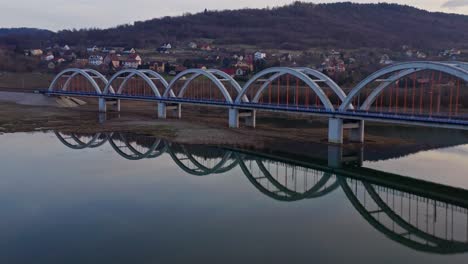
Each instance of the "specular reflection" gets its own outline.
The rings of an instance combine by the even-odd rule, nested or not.
[[[74,149],[97,148],[107,143],[121,156],[129,160],[155,159],[164,154],[168,154],[180,169],[192,175],[201,176],[224,173],[238,167],[257,190],[265,195],[278,201],[291,202],[319,198],[336,191],[342,190],[353,206],[366,221],[387,237],[403,245],[416,250],[441,254],[454,254],[468,251],[468,191],[444,185],[419,180],[406,176],[398,175],[356,166],[359,162],[346,163],[347,160],[357,161],[363,156],[353,157],[343,157],[341,149],[329,148],[328,160],[323,161],[317,160],[307,161],[269,154],[215,147],[179,144],[149,136],[124,133],[107,133],[85,134],[55,132],[59,140],[68,147]]]

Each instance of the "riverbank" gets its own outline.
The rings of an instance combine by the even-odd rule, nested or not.
[[[57,130],[68,132],[92,133],[117,131],[149,134],[184,144],[213,144],[218,145],[241,146],[255,148],[267,148],[272,145],[281,145],[283,150],[291,147],[298,148],[302,146],[318,144],[327,144],[327,120],[313,118],[305,116],[294,117],[278,114],[258,113],[257,129],[242,127],[238,129],[228,129],[227,124],[227,111],[220,109],[183,106],[182,119],[157,119],[155,103],[133,102],[123,102],[121,114],[109,112],[105,117],[106,121],[101,123],[103,116],[96,112],[97,106],[95,100],[89,100],[86,105],[75,107],[64,107],[63,103],[58,103],[56,98],[49,98],[39,94],[6,93],[2,92],[0,96],[0,133],[27,132]],[[378,152],[393,148],[411,148],[415,147],[430,148],[468,143],[468,136],[467,132],[413,127],[396,127],[388,125],[367,123],[366,128],[366,149],[374,149]],[[362,144],[355,144],[347,143],[344,148],[360,148]],[[304,146],[304,151],[314,151]]]

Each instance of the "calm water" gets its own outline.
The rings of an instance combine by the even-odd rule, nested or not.
[[[292,159],[271,154],[266,155],[202,146],[184,146],[149,137],[117,133],[96,135],[58,134],[52,133],[21,133],[0,135],[0,209],[0,263],[344,263],[466,263],[468,259],[468,190],[468,144],[410,154],[402,157],[379,161],[362,161],[363,168],[358,166],[360,157],[347,157],[348,165],[334,166],[326,159]]]

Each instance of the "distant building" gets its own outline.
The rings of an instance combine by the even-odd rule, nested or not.
[[[49,53],[47,54],[43,57],[44,62],[45,61],[50,61],[54,60],[55,56],[51,53]]]
[[[64,51],[68,51],[72,49],[67,45],[64,45],[61,49]]]
[[[103,63],[106,65],[107,65],[112,68],[117,69],[120,67],[121,63],[121,58],[117,54],[111,53],[113,54],[108,54],[104,59]]]
[[[416,55],[418,57],[416,58],[422,59],[426,59],[427,57],[427,56],[424,52],[418,51]]]
[[[265,53],[258,51],[254,53],[254,60],[259,60],[266,59],[266,53]]]
[[[165,65],[167,65],[163,62],[152,62],[154,63],[150,63],[149,69],[150,69],[159,73],[164,73],[165,71]]]
[[[40,49],[33,49],[29,51],[29,54],[32,56],[41,56],[43,55],[43,51]]]
[[[172,49],[172,45],[169,43],[163,43],[165,44],[161,45],[161,48],[168,49],[166,50]]]
[[[116,49],[114,48],[108,47],[104,47],[102,50],[103,53],[107,53],[112,54],[116,53]]]
[[[389,56],[386,54],[385,54],[381,56],[380,63],[382,65],[389,65],[393,63],[393,59],[392,61]]]
[[[213,49],[211,45],[209,44],[202,44],[200,47],[201,50],[208,51],[212,51]]]
[[[87,48],[87,52],[92,53],[97,52],[99,50],[97,46],[95,46]]]
[[[130,60],[135,60],[138,64],[139,67],[142,63],[142,58],[137,53],[133,53],[129,55],[128,55],[127,59]]]
[[[137,69],[139,66],[139,62],[136,60],[132,59],[128,59],[123,62],[123,67],[129,69]]]
[[[188,47],[192,49],[195,49],[199,46],[194,42],[190,42],[188,45]]]
[[[133,48],[124,48],[122,52],[125,54],[131,54],[136,53],[136,50]]]
[[[88,64],[94,66],[99,66],[103,64],[103,60],[104,60],[102,56],[98,55],[91,55],[88,59]]]
[[[68,50],[64,52],[63,55],[62,55],[65,60],[70,61],[74,61],[77,57],[75,53],[72,50]]]

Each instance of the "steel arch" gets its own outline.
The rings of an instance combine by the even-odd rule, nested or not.
[[[252,84],[262,77],[269,74],[289,74],[296,77],[300,79],[315,92],[326,109],[332,111],[336,111],[333,105],[322,89],[306,74],[298,69],[282,67],[272,67],[274,68],[269,68],[262,71],[258,73],[249,80],[244,86],[241,93],[238,96],[235,101],[235,103],[240,104],[243,98],[247,93]]]
[[[169,93],[171,92],[173,87],[177,81],[186,76],[186,75],[193,74],[197,75],[197,77],[203,75],[208,78],[216,85],[223,95],[228,103],[233,103],[233,101],[225,86],[222,83],[215,75],[214,73],[219,74],[218,72],[214,71],[210,72],[209,70],[195,69],[189,69],[180,73],[170,82],[168,87],[165,92],[164,91],[163,97],[168,97]],[[194,80],[196,78],[190,78],[187,82],[186,84]]]
[[[143,79],[150,87],[154,93],[156,97],[161,97],[161,95],[155,84],[153,82],[146,74],[149,72],[145,71],[141,71],[133,69],[126,69],[118,72],[113,75],[109,80],[103,91],[103,94],[108,94],[112,83],[115,80],[123,74],[127,74],[132,75],[132,77],[136,75]],[[124,88],[119,86],[119,90],[117,92],[118,94],[122,92],[121,88]],[[161,76],[155,72],[150,75],[157,76]],[[165,80],[163,81],[167,83]]]
[[[81,75],[87,79],[91,84],[94,88],[97,94],[102,94],[102,92],[99,86],[94,79],[89,73],[95,74],[95,75],[106,83],[106,87],[109,86],[109,90],[111,88],[108,81],[107,80],[103,75],[96,71],[91,69],[87,69],[69,68],[71,69],[66,69],[57,74],[51,83],[48,89],[49,92],[53,91],[54,87],[59,79],[60,78],[67,73],[71,73],[73,74],[68,77],[66,84],[63,89],[65,91],[67,87],[70,80],[77,75]]]
[[[303,67],[300,67],[296,68],[292,68],[309,75],[310,75],[323,81],[330,88],[331,88],[334,93],[338,96],[342,103],[346,98],[346,93],[342,90],[340,86],[334,82],[331,78],[321,72],[311,68]],[[276,74],[271,76],[261,87],[257,93],[252,100],[252,102],[258,102],[260,97],[262,93],[268,86],[270,84],[275,80],[280,77],[286,74],[287,73],[278,73]]]
[[[207,69],[206,71],[213,74],[213,75],[218,76],[223,78],[227,81],[233,86],[237,93],[238,94],[242,91],[242,87],[239,84],[233,77],[226,73],[220,70],[216,69]],[[188,87],[189,84],[194,80],[202,75],[203,74],[194,74],[188,79],[187,79],[185,83],[180,90],[178,95],[177,96],[178,98],[182,97]],[[244,102],[248,102],[248,100],[246,96],[243,99]]]
[[[354,98],[369,84],[381,77],[388,74],[400,71],[411,70],[433,70],[443,72],[461,79],[468,82],[468,70],[464,63],[452,64],[445,62],[408,62],[392,65],[382,69],[372,74],[359,83],[348,95],[345,100],[339,108],[340,111],[345,111],[349,109]]]

